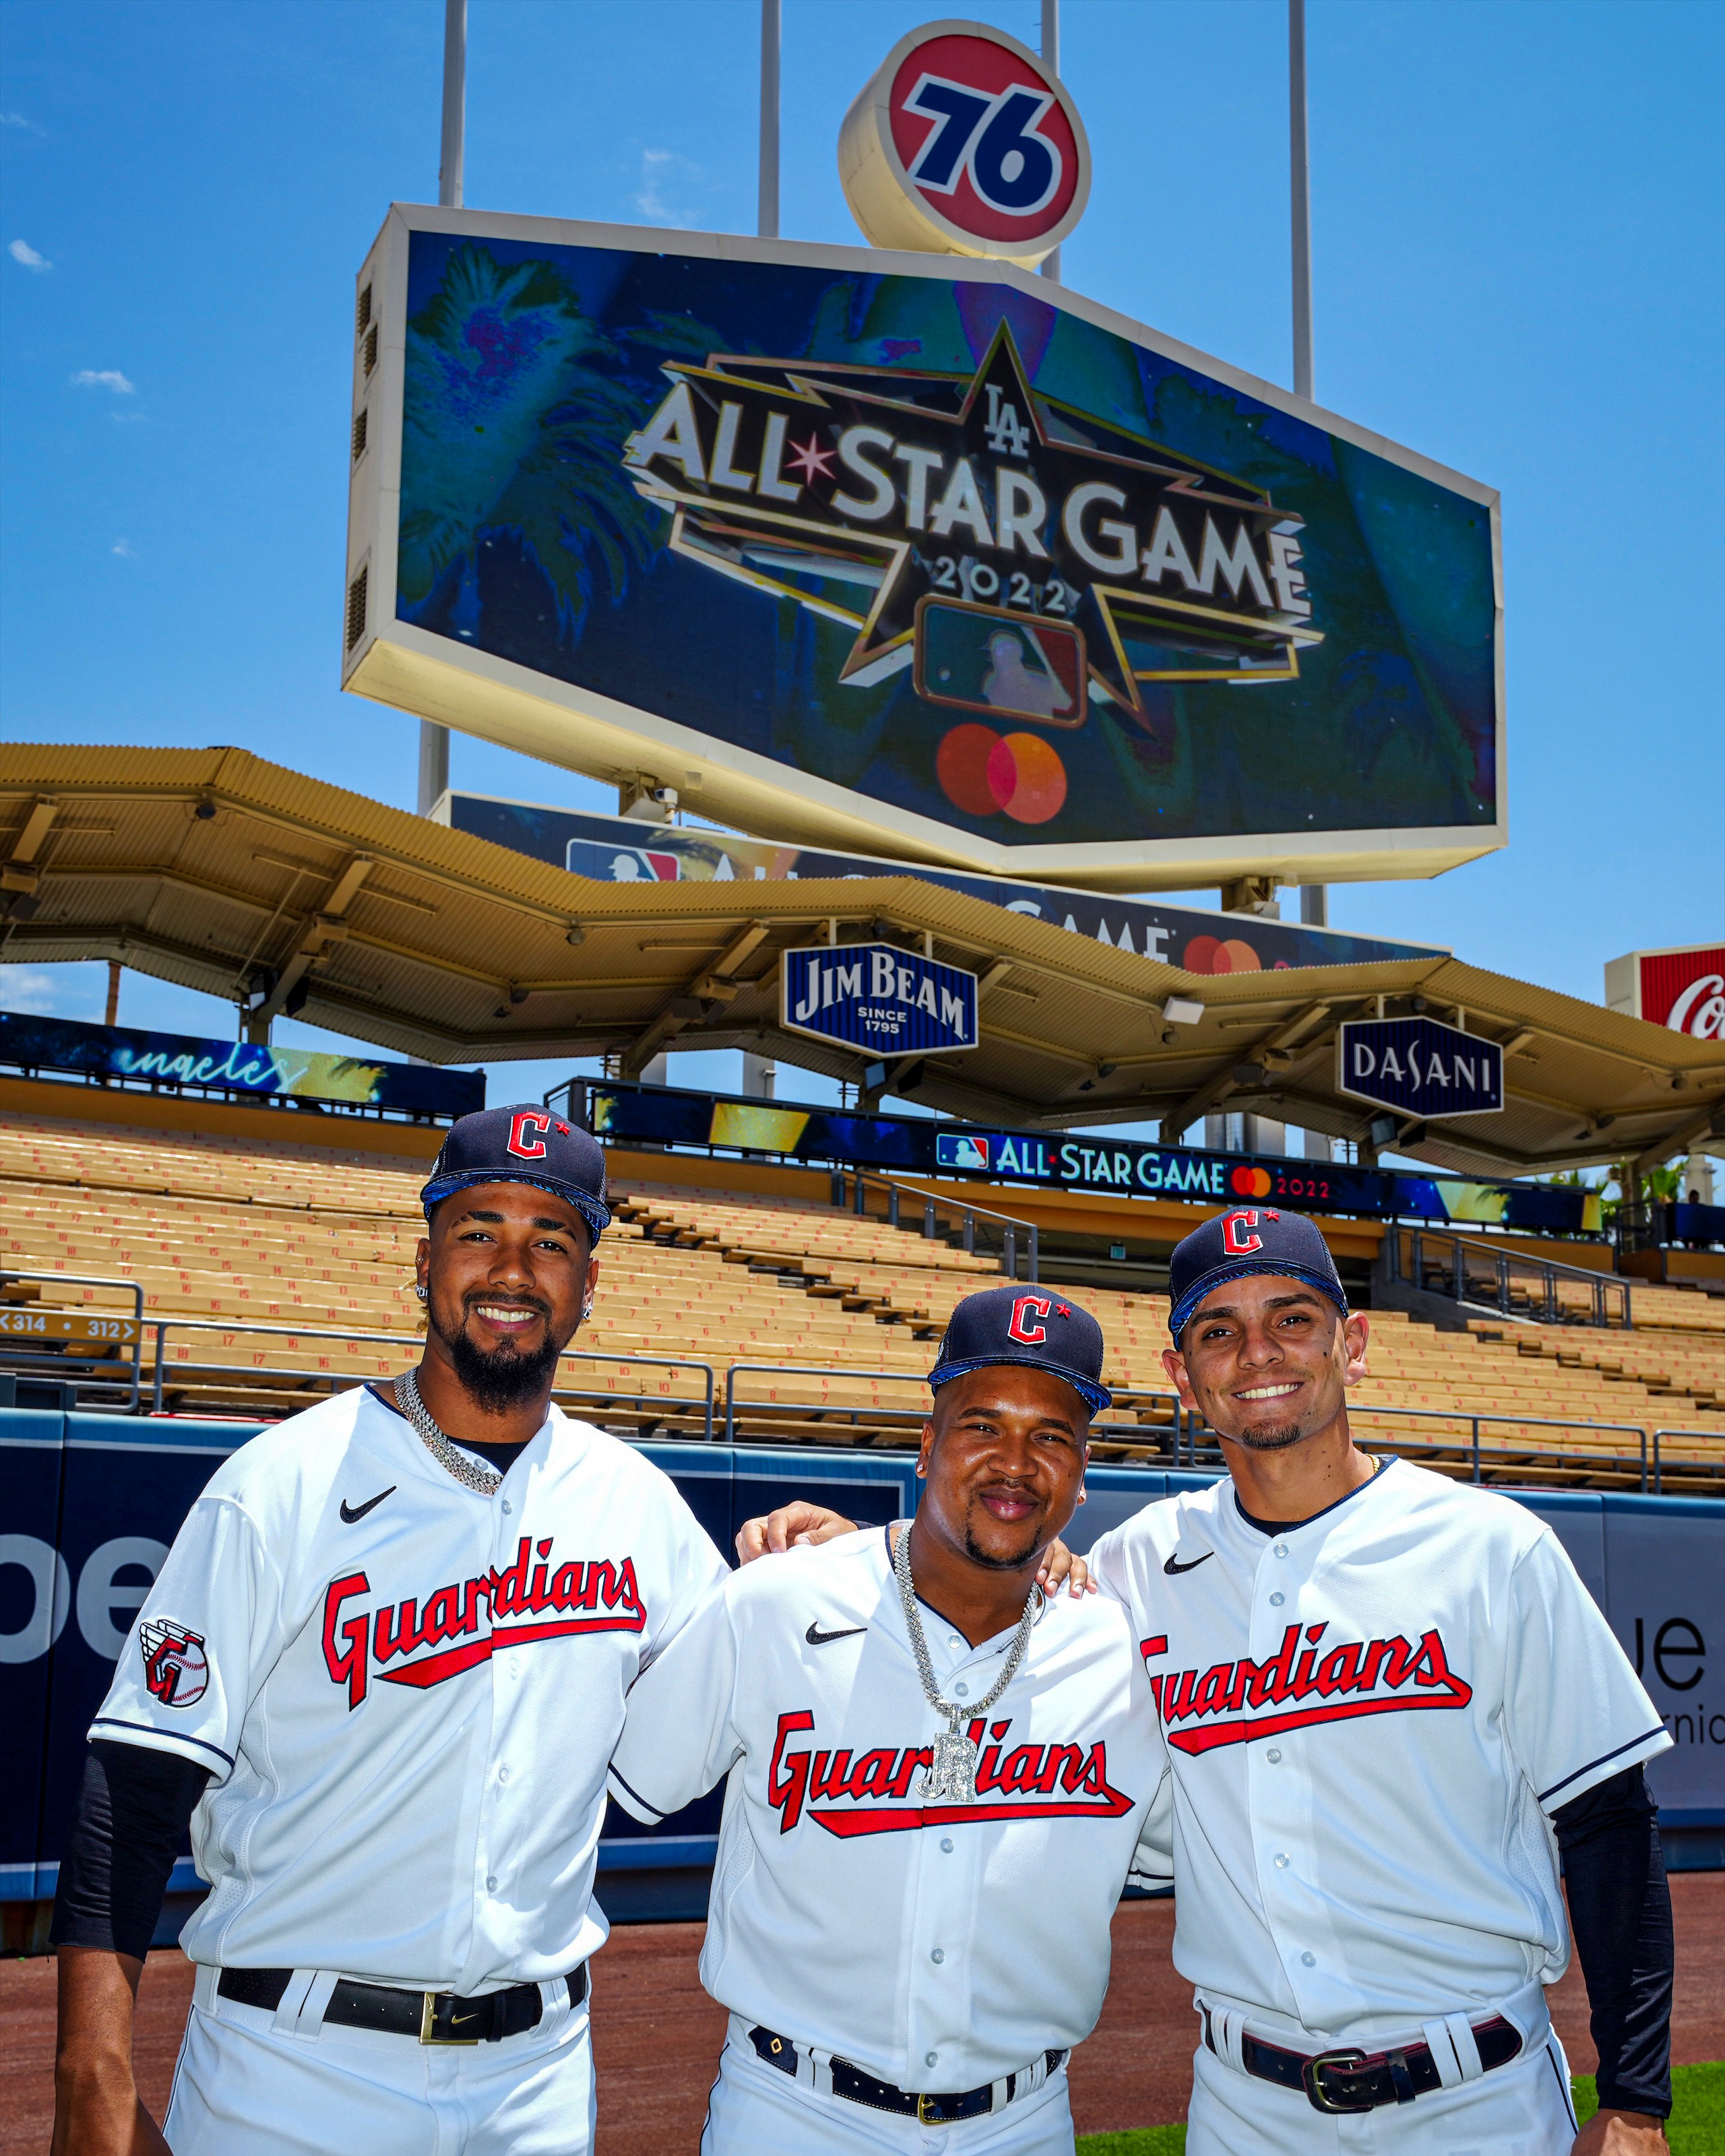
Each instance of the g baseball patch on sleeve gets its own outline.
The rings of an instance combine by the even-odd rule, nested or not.
[[[146,1684],[151,1694],[166,1707],[187,1709],[201,1698],[208,1688],[209,1673],[203,1637],[170,1618],[144,1621],[139,1629]]]

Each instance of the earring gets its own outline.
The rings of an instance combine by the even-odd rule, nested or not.
[[[429,1300],[429,1290],[426,1286],[416,1282],[413,1291],[418,1299],[424,1302]]]

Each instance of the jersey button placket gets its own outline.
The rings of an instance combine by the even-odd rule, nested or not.
[[[1305,2018],[1314,2026],[1325,2026],[1312,1980],[1320,1958],[1312,1947],[1315,1924],[1322,1924],[1309,1875],[1315,1832],[1307,1749],[1312,1731],[1279,1732],[1273,1743],[1254,1743],[1248,1747],[1250,1820],[1262,1907],[1287,1979]],[[1253,1627],[1253,1659],[1261,1664],[1281,1655],[1290,1627],[1299,1628],[1288,1662],[1291,1675],[1307,1646],[1323,1645],[1307,1639],[1307,1618],[1312,1618],[1308,1558],[1297,1543],[1281,1537],[1266,1546],[1256,1570],[1257,1604]]]
[[[964,1945],[980,1892],[980,1838],[975,1830],[958,1825],[942,1834],[933,1823],[918,1834],[909,1935],[914,1944],[908,1970],[909,2055],[929,2069],[962,2034],[968,1988]],[[981,1676],[969,1644],[956,1634],[934,1633],[929,1641],[937,1687],[945,1697],[956,1701],[986,1690],[992,1678]],[[947,1724],[927,1708],[920,1742],[928,1745]]]

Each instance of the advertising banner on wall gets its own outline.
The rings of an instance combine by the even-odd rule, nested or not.
[[[885,943],[787,949],[781,963],[782,1022],[787,1029],[841,1044],[881,1058],[955,1052],[976,1046],[978,1038],[978,988],[977,974]]]
[[[1712,943],[1633,952],[1606,963],[1605,998],[1607,1007],[1703,1040],[1725,1040],[1725,944]]]
[[[1337,1034],[1337,1085],[1339,1091],[1400,1112],[1428,1119],[1499,1112],[1503,1109],[1502,1046],[1427,1017],[1343,1022]]]
[[[904,875],[904,862],[777,844],[696,826],[648,824],[468,793],[445,794],[436,812],[454,828],[601,882],[845,879]],[[1203,975],[1431,957],[1437,948],[1262,917],[918,867],[918,878],[1149,958]]]
[[[484,1107],[485,1075],[340,1055],[280,1045],[227,1042],[0,1012],[0,1063],[31,1071],[44,1070],[243,1095],[280,1096],[452,1119]]]
[[[1221,1204],[1235,1199],[1265,1199],[1296,1210],[1508,1227],[1533,1233],[1598,1234],[1601,1224],[1599,1197],[1574,1187],[1486,1183],[1329,1163],[1164,1146],[1094,1133],[1024,1132],[923,1117],[870,1116],[625,1082],[594,1082],[588,1096],[590,1127],[603,1140],[767,1153],[795,1161],[1147,1198]]]
[[[672,786],[698,812],[766,835],[985,870],[1142,891],[1266,871],[1307,879],[1431,875],[1504,843],[1496,493],[1009,264],[396,206],[359,277],[344,678],[347,687],[595,776]]]

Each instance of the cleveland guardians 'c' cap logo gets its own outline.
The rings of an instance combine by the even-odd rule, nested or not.
[[[1016,1297],[1007,1329],[1009,1337],[1025,1344],[1036,1345],[1045,1343],[1047,1337],[1045,1321],[1052,1307],[1051,1298],[1044,1294],[1030,1293]]]
[[[1263,1239],[1255,1232],[1260,1223],[1260,1214],[1255,1210],[1232,1213],[1224,1217],[1223,1223],[1223,1242],[1224,1252],[1230,1256],[1245,1256],[1263,1250]]]
[[[1008,259],[1032,267],[1060,244],[1081,217],[1090,187],[1090,153],[1081,120],[1067,91],[1035,53],[1005,33],[978,23],[944,21],[921,27],[900,40],[853,104],[841,129],[839,166],[849,203],[866,237],[875,245]]]
[[[147,1690],[163,1705],[177,1708],[189,1707],[203,1697],[208,1688],[208,1671],[204,1638],[173,1620],[167,1618],[144,1621],[138,1628]]]
[[[524,1159],[544,1159],[547,1153],[543,1135],[551,1130],[553,1118],[546,1111],[524,1109],[517,1111],[513,1117],[506,1145],[510,1153]]]

